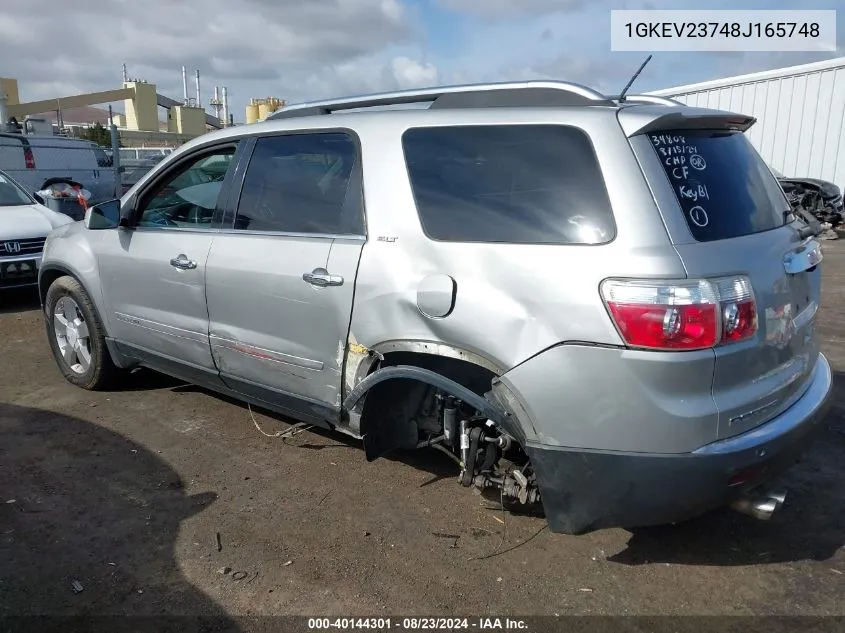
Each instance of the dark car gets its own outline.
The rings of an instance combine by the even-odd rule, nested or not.
[[[845,217],[842,193],[839,187],[833,183],[821,179],[800,177],[786,177],[775,170],[773,170],[789,201],[796,210],[802,209],[816,218],[819,222],[828,223],[834,228],[842,224]]]
[[[161,160],[150,156],[149,158],[127,159],[121,159],[121,165],[124,169],[121,175],[121,196],[133,186],[149,171]]]

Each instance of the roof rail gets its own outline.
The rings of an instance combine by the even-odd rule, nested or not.
[[[372,107],[431,102],[430,109],[453,108],[567,106],[592,105],[613,106],[618,105],[604,95],[588,87],[569,82],[530,80],[531,81],[456,85],[382,93],[289,105],[268,116],[266,120],[271,120],[327,114],[338,111]]]
[[[624,97],[626,102],[636,102],[670,106],[686,106],[687,104],[671,98],[652,95],[632,95]]]

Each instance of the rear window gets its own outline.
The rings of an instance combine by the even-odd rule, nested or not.
[[[561,125],[478,125],[416,128],[406,130],[402,139],[411,185],[423,230],[429,238],[440,241],[569,244],[601,244],[613,240],[616,230],[609,199],[593,147],[587,135],[579,129]]]
[[[652,146],[659,157],[694,238],[702,242],[733,238],[769,230],[785,225],[790,208],[778,183],[743,133],[734,131],[681,130],[649,134]]]
[[[108,156],[104,150],[99,147],[92,147],[99,167],[108,167],[112,165],[112,159]]]

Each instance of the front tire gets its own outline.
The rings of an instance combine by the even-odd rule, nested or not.
[[[55,280],[48,289],[44,304],[45,323],[52,353],[64,377],[73,384],[87,390],[100,390],[112,384],[118,373],[106,346],[104,329],[96,313],[89,295],[77,280],[69,276],[64,276]]]

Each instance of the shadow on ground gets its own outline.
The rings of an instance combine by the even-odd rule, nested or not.
[[[633,530],[625,549],[607,560],[631,566],[659,563],[717,566],[754,565],[807,560],[827,560],[845,543],[845,535],[840,526],[845,525],[845,479],[841,475],[840,461],[845,445],[845,419],[839,411],[845,411],[845,373],[834,372],[835,405],[823,424],[824,428],[819,439],[809,450],[802,461],[772,484],[788,490],[787,504],[768,522],[762,522],[724,508],[680,524]],[[443,454],[432,449],[413,451],[394,451],[384,457],[430,474],[431,478],[421,485],[427,486],[442,480],[455,479],[455,494],[473,494],[457,485],[457,465]],[[168,388],[176,393],[197,390],[245,409],[247,405],[238,400],[190,385],[148,370],[140,370],[127,377],[124,388],[134,390]],[[305,450],[320,450],[328,448],[348,448],[364,452],[360,442],[341,433],[314,428],[285,442],[290,446]],[[506,501],[505,506],[510,513],[543,518],[542,508],[538,505],[524,506]],[[259,414],[278,421],[282,430],[295,423],[288,418],[262,409]],[[484,495],[492,510],[499,507],[500,495],[494,491],[486,491]]]
[[[176,562],[174,549],[181,522],[202,511],[217,498],[215,493],[186,494],[178,474],[156,455],[120,435],[83,420],[48,411],[0,404],[0,616],[200,615],[215,619],[218,630],[238,630],[218,605],[186,580]]]
[[[0,314],[20,313],[37,310],[40,310],[40,303],[37,289],[28,287],[26,288],[20,288],[0,290]]]

